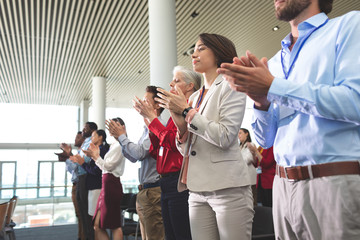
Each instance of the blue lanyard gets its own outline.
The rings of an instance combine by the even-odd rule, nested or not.
[[[319,26],[311,31],[309,35],[304,39],[299,48],[299,49],[296,54],[293,61],[292,62],[288,71],[287,73],[285,70],[283,58],[283,49],[282,47],[281,54],[281,61],[283,72],[285,76],[286,79],[288,79],[288,77],[290,74],[297,59],[299,54],[305,43],[311,35],[313,33],[317,30],[324,26],[328,21],[330,19],[327,19],[324,23]]]
[[[196,109],[197,108],[199,108],[201,102],[205,91],[205,86],[202,87],[202,88],[200,97],[197,103]]]

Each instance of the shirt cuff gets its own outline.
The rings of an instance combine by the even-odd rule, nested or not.
[[[274,78],[274,79],[269,89],[268,96],[269,97],[267,97],[270,102],[278,100],[282,97],[286,97],[286,92],[287,94],[290,85],[290,81],[280,78]]]
[[[191,109],[187,114],[185,118],[185,121],[190,124],[191,124],[191,122],[197,112],[197,110],[195,109]]]
[[[254,123],[256,119],[258,119],[262,122],[266,122],[268,119],[272,117],[273,107],[273,103],[272,101],[267,111],[265,111],[257,109],[254,106],[253,113],[253,121]]]
[[[119,143],[120,143],[125,140],[126,140],[126,136],[127,135],[123,134],[119,136],[118,139]]]

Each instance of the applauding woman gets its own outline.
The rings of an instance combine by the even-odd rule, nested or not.
[[[120,205],[123,193],[122,186],[120,179],[124,171],[125,163],[125,158],[122,153],[121,147],[118,141],[116,141],[110,145],[109,151],[105,154],[104,158],[101,157],[99,148],[93,144],[90,144],[89,150],[83,150],[85,154],[95,160],[96,165],[102,170],[103,177],[102,178],[102,188],[97,204],[93,221],[94,223],[95,235],[97,239],[110,239],[105,229],[111,229],[113,234],[113,239],[120,240],[124,239],[121,227],[121,210]],[[125,125],[121,118],[115,118],[111,120],[121,125]]]
[[[135,109],[142,115],[147,123],[150,134],[151,145],[149,152],[157,161],[156,169],[160,175],[161,199],[162,214],[166,238],[168,240],[190,240],[191,238],[189,219],[189,214],[188,199],[189,195],[188,191],[177,192],[177,184],[183,159],[176,146],[175,139],[177,133],[177,129],[171,117],[165,127],[158,118],[154,109],[148,102],[137,99],[134,105]],[[173,75],[173,80],[170,82],[171,92],[181,91],[185,99],[198,89],[201,83],[201,75],[198,74],[191,70],[179,66],[174,68]]]
[[[240,150],[238,146],[237,137],[245,111],[246,95],[230,89],[229,84],[216,71],[222,62],[231,62],[237,54],[233,43],[228,39],[220,35],[204,33],[200,35],[192,55],[193,70],[202,74],[204,79],[204,86],[193,94],[188,101],[180,91],[173,93],[158,89],[164,94],[159,94],[161,99],[157,99],[162,107],[169,109],[175,123],[178,128],[178,138],[177,142],[178,148],[184,156],[183,168],[179,181],[179,190],[190,189],[189,201],[190,222],[192,238],[198,240],[214,239],[218,240],[247,239],[251,238],[253,211],[252,197],[248,172],[245,163],[242,159]]]

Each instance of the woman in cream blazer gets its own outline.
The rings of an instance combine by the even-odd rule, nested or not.
[[[210,239],[219,240],[250,239],[253,214],[251,188],[247,168],[242,158],[238,145],[237,136],[245,112],[246,95],[232,90],[227,82],[215,72],[222,62],[231,62],[236,55],[236,51],[233,43],[225,37],[214,34],[201,34],[192,56],[194,71],[204,74],[204,87],[193,94],[187,103],[184,96],[179,92],[175,94],[159,89],[162,93],[157,100],[161,102],[161,106],[169,109],[174,121],[178,128],[178,135],[177,144],[179,151],[185,156],[178,185],[179,192],[189,188],[190,193],[189,200],[190,222],[192,238],[197,240]]]

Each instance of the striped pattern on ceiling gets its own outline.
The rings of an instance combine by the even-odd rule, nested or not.
[[[145,88],[150,82],[149,77],[148,2],[143,0],[7,0],[0,0],[0,103],[11,103],[77,105],[84,99],[91,100],[91,79],[94,75],[107,77],[107,107],[129,107],[134,95],[142,96]],[[176,0],[176,11],[178,64],[191,67],[190,58],[184,54],[196,41],[200,32],[208,32],[222,34],[233,40],[240,56],[248,49],[260,57],[271,57],[279,48],[281,39],[290,31],[287,23],[276,20],[273,9],[273,0]],[[336,0],[330,17],[334,17],[352,10],[360,10],[360,0]],[[274,26],[281,27],[277,32],[271,31]],[[192,17],[193,12],[199,16]]]

